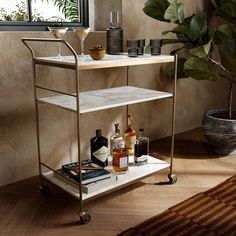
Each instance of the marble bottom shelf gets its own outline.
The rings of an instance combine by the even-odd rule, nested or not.
[[[95,111],[127,105],[143,102],[172,97],[172,94],[167,92],[153,90],[141,88],[130,86],[123,86],[121,87],[111,88],[92,91],[84,92],[79,93],[80,105],[80,114]],[[76,97],[71,96],[67,95],[59,95],[55,96],[39,98],[38,101],[44,103],[50,104],[56,106],[73,111],[77,111],[76,101]]]
[[[129,170],[124,174],[116,175],[118,174],[114,173],[111,166],[105,167],[112,173],[111,178],[104,180],[96,182],[96,188],[93,188],[93,190],[87,194],[83,192],[82,200],[88,200],[97,197],[104,194],[121,188],[150,175],[158,172],[169,167],[171,165],[166,162],[150,156],[148,158],[148,164],[137,166],[134,165],[133,157],[130,157],[129,163]],[[75,197],[80,198],[79,192],[79,188],[73,183],[58,177],[53,171],[47,171],[42,174],[45,179],[54,184]]]

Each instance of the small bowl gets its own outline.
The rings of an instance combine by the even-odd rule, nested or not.
[[[103,58],[105,55],[105,49],[103,48],[91,48],[89,49],[91,58],[95,60],[99,60],[103,59]]]

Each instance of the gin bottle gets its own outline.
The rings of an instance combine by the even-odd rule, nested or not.
[[[128,118],[128,126],[124,133],[125,148],[128,149],[129,153],[129,155],[134,155],[134,148],[136,137],[136,131],[133,124],[133,119],[131,115],[129,113]]]
[[[121,136],[120,128],[120,124],[118,123],[116,124],[115,125],[115,133],[111,135],[110,140],[110,154],[113,155],[113,150],[116,149],[124,148],[125,146],[124,140],[122,134]]]
[[[107,159],[109,154],[108,143],[108,139],[102,136],[102,132],[101,129],[96,129],[96,136],[92,138],[91,138],[90,142],[91,150],[91,158],[93,162],[98,164],[103,167],[104,167],[108,165],[108,159]]]

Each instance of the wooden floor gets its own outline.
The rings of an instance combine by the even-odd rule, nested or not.
[[[230,156],[222,157],[213,153],[202,135],[200,129],[192,131],[177,135],[174,165],[174,171],[178,176],[178,182],[174,185],[166,185],[168,170],[162,172],[116,192],[86,203],[85,207],[90,213],[92,218],[89,224],[85,225],[79,225],[77,215],[78,205],[78,201],[69,195],[57,188],[52,186],[50,196],[44,197],[40,195],[37,188],[38,184],[38,178],[36,177],[5,186],[0,188],[0,236],[17,235],[32,235],[52,236],[56,235],[71,236],[76,235],[82,236],[99,235],[106,236],[115,235],[120,232],[143,221],[144,220],[161,212],[173,205],[199,192],[210,188],[236,173],[236,156]],[[156,156],[167,156],[169,152],[169,139],[164,139],[153,143],[151,150]]]

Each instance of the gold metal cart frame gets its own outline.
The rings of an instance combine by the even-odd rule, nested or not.
[[[80,138],[81,140],[80,131],[80,100],[79,96],[80,92],[80,86],[79,82],[80,76],[79,72],[80,70],[79,59],[74,49],[65,41],[61,39],[39,38],[23,38],[22,41],[30,51],[32,56],[33,78],[34,91],[35,111],[36,122],[37,142],[38,161],[39,169],[40,180],[41,180],[40,190],[42,194],[47,194],[49,189],[43,184],[42,165],[53,172],[57,171],[41,161],[40,140],[39,115],[39,103],[38,90],[43,90],[53,92],[58,94],[67,95],[76,98],[76,106],[77,136],[78,146],[77,144],[78,151],[79,173],[80,181],[78,185],[79,193],[79,210],[78,214],[80,218],[80,222],[84,224],[89,222],[91,217],[88,212],[84,210],[83,206],[82,181],[82,174],[81,153]],[[56,90],[38,85],[36,77],[36,65],[42,65],[63,68],[67,69],[71,69],[75,71],[75,81],[76,89],[75,94],[67,93],[63,91]],[[36,57],[35,52],[29,42],[52,43],[63,43],[72,54],[74,59],[74,63],[63,63],[63,61],[46,61],[39,57]],[[174,82],[173,87],[172,100],[173,98],[172,107],[172,119],[171,142],[170,161],[168,179],[169,177],[169,183],[173,184],[177,182],[177,178],[173,171],[174,146],[175,130],[176,104],[176,97],[177,75],[177,61],[178,59],[176,54],[173,60],[175,67]],[[117,61],[117,66],[127,66],[127,86],[128,84],[128,69],[130,65],[137,65],[132,62],[132,58],[128,60],[124,63],[124,62]],[[114,67],[114,66],[103,64],[104,65],[87,68],[85,66],[83,69],[96,69],[103,68]],[[143,61],[141,65],[155,63],[151,61],[151,63]],[[159,62],[161,63],[170,62],[170,60]],[[128,110],[128,104],[127,107]]]

